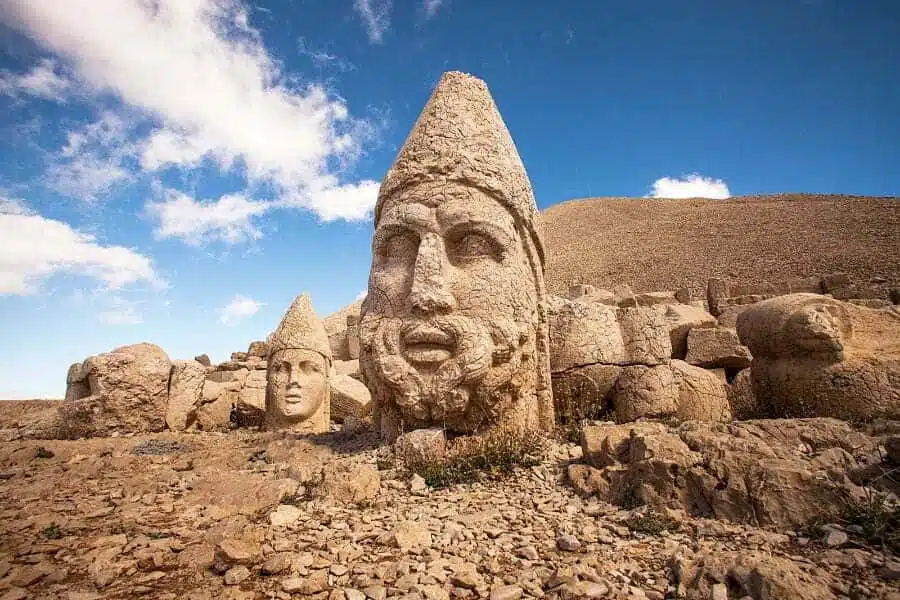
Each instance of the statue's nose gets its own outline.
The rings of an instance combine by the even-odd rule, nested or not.
[[[421,238],[415,263],[411,290],[409,298],[413,309],[420,312],[430,313],[450,310],[456,307],[455,299],[450,290],[446,254],[442,240],[437,234],[429,233]]]

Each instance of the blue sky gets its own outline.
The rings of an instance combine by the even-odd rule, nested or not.
[[[307,290],[323,316],[354,300],[366,285],[374,200],[378,184],[443,70],[464,70],[486,79],[518,146],[542,209],[568,199],[592,196],[725,196],[774,192],[805,192],[894,195],[900,193],[900,5],[895,1],[816,0],[724,1],[654,0],[495,1],[449,0],[155,0],[2,0],[0,8],[0,320],[6,354],[0,365],[0,398],[62,396],[68,364],[119,345],[152,340],[177,359],[206,352],[218,361],[272,330],[295,295]]]

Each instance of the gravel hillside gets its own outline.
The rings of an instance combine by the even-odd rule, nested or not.
[[[606,288],[622,283],[631,285],[635,291],[658,291],[689,287],[700,293],[710,277],[725,277],[750,283],[767,281],[775,283],[793,277],[819,275],[839,271],[848,272],[855,282],[865,283],[875,276],[900,283],[900,198],[859,197],[832,195],[786,194],[781,195],[736,197],[727,200],[606,198],[574,200],[552,206],[544,212],[548,288],[552,293],[565,295],[570,283],[580,282]]]

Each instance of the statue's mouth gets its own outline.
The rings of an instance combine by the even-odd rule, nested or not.
[[[300,403],[304,401],[304,397],[301,391],[297,390],[292,390],[286,392],[284,396],[286,402],[290,404],[295,404]]]
[[[418,324],[405,330],[402,335],[403,351],[404,356],[411,362],[425,364],[442,362],[452,357],[455,349],[455,340],[453,336],[436,327],[427,325]]]

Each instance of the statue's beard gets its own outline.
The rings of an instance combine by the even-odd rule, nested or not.
[[[369,354],[366,367],[374,370],[375,381],[370,382],[381,401],[394,405],[406,423],[414,427],[440,425],[456,431],[472,431],[485,423],[496,422],[500,413],[515,401],[521,377],[517,377],[533,336],[528,336],[529,327],[509,320],[484,322],[478,319],[460,315],[437,316],[425,319],[404,319],[367,315],[360,324],[360,337]],[[415,364],[404,355],[404,334],[416,328],[438,330],[452,341],[452,353],[448,358],[433,364]]]

